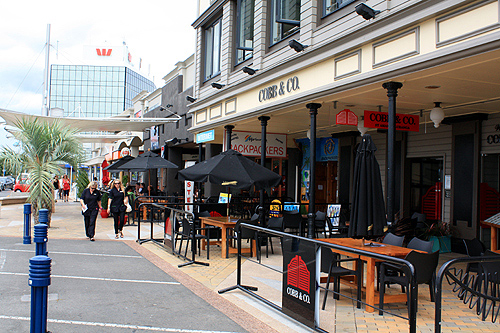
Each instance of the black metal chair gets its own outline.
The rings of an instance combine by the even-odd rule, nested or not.
[[[382,243],[390,245],[399,246],[403,246],[404,236],[398,236],[388,232],[385,236],[382,242]]]
[[[297,212],[296,210],[294,211],[284,211],[283,214],[283,219],[284,229],[286,230],[288,229],[290,233],[299,234],[300,234],[301,229],[302,217],[298,210]]]
[[[382,243],[390,245],[399,246],[401,247],[403,245],[404,237],[405,236],[399,236],[395,235],[390,232],[388,232],[385,236],[382,242]],[[380,266],[381,262],[376,262],[377,275],[379,282],[380,280]],[[392,270],[388,269],[386,274],[395,276],[399,274],[398,273]],[[377,291],[379,287],[379,285],[378,284],[377,287]],[[404,287],[403,290],[404,292]]]
[[[415,237],[408,243],[407,248],[423,251],[427,253],[432,253],[433,243],[434,242],[429,241],[425,241],[420,239],[416,237]]]
[[[321,252],[321,272],[328,273],[326,288],[322,306],[322,310],[325,309],[327,297],[329,290],[330,282],[333,280],[334,299],[339,299],[340,285],[340,276],[355,276],[357,280],[357,308],[361,308],[361,303],[362,273],[361,275],[362,264],[359,258],[351,258],[341,259],[339,254],[335,253],[329,248],[322,247]],[[348,269],[340,265],[345,262],[351,262],[356,263],[356,269]]]
[[[277,231],[283,232],[284,230],[283,217],[270,217],[268,221],[266,227],[267,228],[272,230]],[[281,237],[268,234],[266,234],[267,243],[266,244],[266,259],[268,256],[268,247],[270,243],[272,255],[273,254],[274,254],[272,239],[273,237],[277,237],[281,239]]]
[[[194,223],[189,222],[185,217],[181,221],[182,228],[177,234],[175,239],[180,240],[180,243],[178,253],[181,254],[183,241],[186,240],[186,246],[184,256],[185,258],[187,255],[187,251],[189,246],[189,242],[195,242],[195,244],[192,244],[192,250],[196,252],[196,241],[198,244],[198,250],[200,253],[200,247],[199,242],[201,239],[205,239],[207,246],[207,259],[209,259],[209,228],[196,228]],[[198,233],[198,232],[205,229],[205,235]]]
[[[317,211],[316,213],[315,222],[314,220],[315,237],[318,238],[318,233],[323,233],[325,236],[326,239],[326,221],[327,217],[325,212],[319,211]]]
[[[476,285],[480,292],[481,289],[481,283],[485,294],[494,297],[498,297],[500,294],[500,262],[483,262],[478,265],[478,279]],[[481,316],[482,322],[486,319],[490,312],[492,312],[492,318],[493,322],[498,316],[500,312],[500,306],[494,301],[490,301],[490,305],[487,307],[487,300],[483,298],[483,303],[481,307],[482,311]],[[500,254],[493,252],[489,250],[485,250],[484,256],[492,257],[499,256]],[[478,311],[480,308],[478,305]]]
[[[431,302],[434,301],[434,282],[433,278],[439,259],[439,251],[432,253],[423,253],[415,251],[412,251],[404,258],[412,264],[415,270],[416,280],[417,285],[415,291],[418,298],[418,284],[429,284]],[[379,295],[379,315],[383,314],[384,301],[385,285],[387,283],[393,283],[401,285],[402,287],[406,289],[408,309],[410,313],[410,283],[411,277],[408,270],[405,266],[387,262],[382,262],[380,266]],[[389,270],[398,272],[400,274],[394,275],[387,275],[388,268]]]
[[[255,240],[256,244],[257,258],[260,258],[259,242],[258,233],[257,231],[246,228],[240,226],[241,223],[245,223],[257,226],[259,222],[258,220],[245,220],[239,219],[236,223],[234,228],[226,228],[226,239],[227,243],[226,248],[226,257],[229,257],[229,248],[232,241],[236,241],[238,237],[238,233],[240,233],[241,240],[246,239],[250,241]],[[249,245],[252,247],[252,244]]]
[[[470,240],[468,239],[463,239],[467,255],[470,257],[482,256],[485,252],[485,247],[479,239],[475,238]],[[471,272],[478,273],[479,271],[479,265],[476,263],[469,263],[467,265],[465,273],[467,274]]]

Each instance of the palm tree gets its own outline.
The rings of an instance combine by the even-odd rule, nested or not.
[[[53,200],[53,191],[52,178],[54,174],[58,174],[61,169],[60,164],[68,163],[74,167],[82,160],[82,153],[81,145],[75,134],[79,131],[63,125],[57,121],[50,124],[35,118],[18,120],[15,126],[19,129],[12,133],[20,143],[20,151],[16,151],[9,147],[4,147],[0,153],[0,159],[7,171],[17,174],[22,171],[28,172],[30,181],[30,189],[28,201],[31,203],[35,222],[38,223],[38,210],[45,208],[49,210],[49,227],[50,225],[50,214],[52,210]]]

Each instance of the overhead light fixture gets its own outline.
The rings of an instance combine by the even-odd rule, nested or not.
[[[211,84],[212,87],[218,89],[222,89],[225,85],[215,82]]]
[[[360,116],[360,118],[362,119],[358,120],[358,127],[357,125],[358,130],[361,134],[362,137],[368,130],[368,128],[364,127],[364,116]]]
[[[187,97],[186,95],[186,100],[191,103],[194,103],[197,99],[193,97],[188,95]]]
[[[293,39],[289,41],[289,46],[297,52],[300,52],[304,50],[308,45],[301,44],[301,43],[294,39]]]
[[[439,127],[442,121],[445,117],[445,115],[444,110],[440,107],[441,102],[433,102],[435,103],[435,107],[431,110],[430,114],[430,118],[433,122],[434,123],[434,127],[437,128]]]
[[[249,75],[253,75],[255,74],[257,70],[246,66],[242,68],[242,71],[247,74]]]
[[[360,4],[355,7],[355,9],[356,13],[360,15],[366,20],[368,20],[374,18],[380,12],[379,10],[375,10],[363,3]]]

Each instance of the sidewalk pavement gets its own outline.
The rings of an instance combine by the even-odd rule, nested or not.
[[[210,266],[193,265],[177,268],[184,261],[166,250],[150,242],[139,245],[135,241],[137,237],[137,226],[125,226],[123,232],[125,237],[118,240],[114,239],[113,218],[102,219],[99,215],[96,225],[96,242],[89,242],[89,246],[98,246],[101,241],[124,241],[132,248],[200,296],[209,296],[214,301],[213,305],[226,313],[245,311],[253,321],[256,317],[263,325],[246,326],[253,332],[264,331],[269,332],[269,326],[279,332],[311,332],[312,330],[240,291],[232,291],[218,296],[217,291],[236,284],[236,254],[227,259],[220,258],[220,248],[211,245],[210,260],[206,260],[206,252],[202,251],[197,260],[210,263]],[[320,327],[330,332],[408,332],[408,321],[386,314],[380,317],[377,311],[369,314],[363,309],[357,309],[354,302],[342,297],[336,301],[329,297],[325,311],[320,309]],[[500,323],[491,323],[491,315],[488,321],[482,322],[478,316],[458,299],[451,291],[451,287],[445,283],[444,288],[442,311],[443,332],[499,332]],[[51,238],[77,239],[86,239],[79,202],[57,202],[49,230],[49,253]],[[242,284],[257,286],[259,295],[281,306],[281,274],[251,260],[244,260],[242,266]],[[18,237],[22,242],[23,232],[23,204],[1,206],[0,219],[0,236]],[[430,302],[428,288],[424,285],[419,288],[419,306],[417,316],[418,332],[434,332],[434,303]],[[281,271],[282,259],[280,246],[275,243],[274,248],[276,255],[263,256],[262,263]],[[403,302],[386,306],[403,316],[407,316],[407,308]],[[150,234],[149,222],[141,225],[141,238],[148,238]],[[163,237],[163,226],[155,225],[153,231],[158,238]],[[440,264],[458,255],[454,254],[444,254],[440,256]],[[227,308],[227,300],[235,307]]]

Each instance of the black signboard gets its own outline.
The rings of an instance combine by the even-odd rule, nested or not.
[[[315,327],[315,323],[318,298],[317,292],[319,291],[316,280],[317,272],[316,257],[317,253],[315,244],[309,241],[290,237],[283,237],[283,273],[282,304],[283,312],[289,316],[313,328]]]

